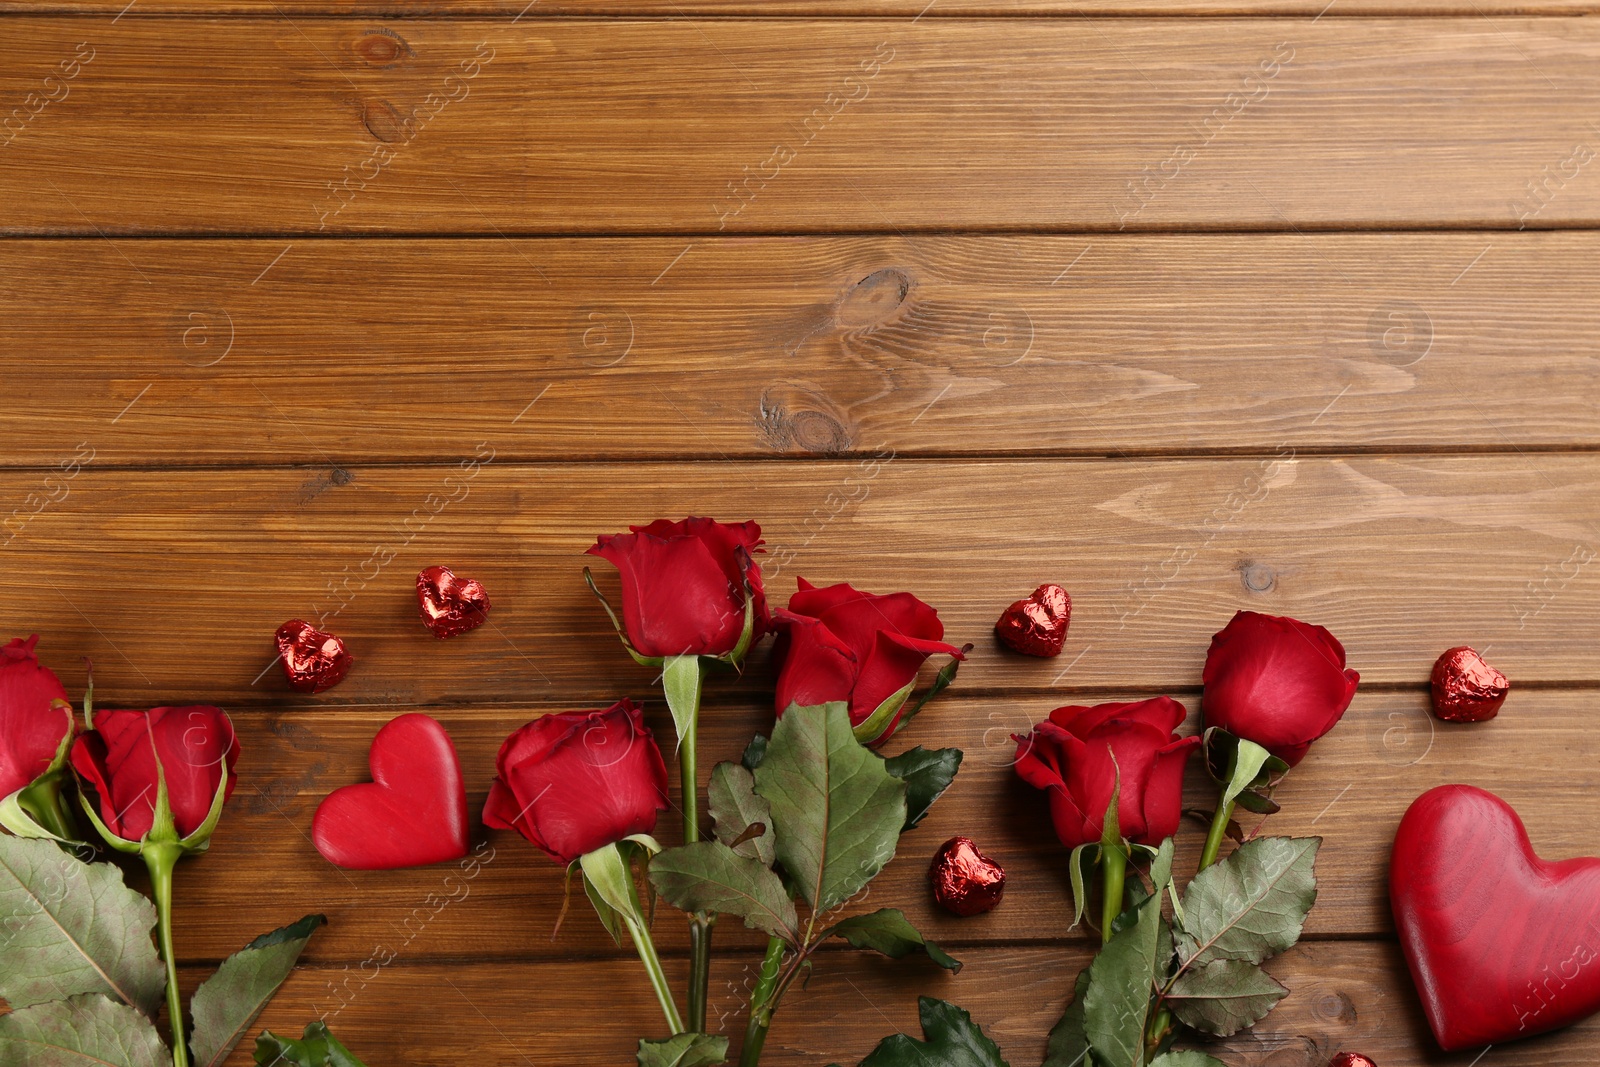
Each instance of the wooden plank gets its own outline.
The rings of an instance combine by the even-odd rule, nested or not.
[[[404,707],[236,712],[243,753],[238,789],[207,857],[185,865],[176,919],[189,958],[222,958],[255,933],[238,928],[244,904],[267,925],[322,910],[332,922],[309,949],[309,960],[358,962],[378,943],[386,943],[408,962],[455,957],[543,959],[616,953],[580,894],[554,937],[563,899],[563,872],[513,833],[487,834],[476,824],[502,738],[546,708],[514,707],[430,709],[453,734],[467,782],[479,864],[389,872],[343,872],[321,861],[308,840],[314,809],[330,790],[367,777],[367,744],[380,726]],[[1594,700],[1590,691],[1517,691],[1498,721],[1478,728],[1434,723],[1421,693],[1362,692],[1342,723],[1279,789],[1283,812],[1264,822],[1264,833],[1325,838],[1318,864],[1320,893],[1306,931],[1309,938],[1392,937],[1384,873],[1395,828],[1412,799],[1436,785],[1462,781],[1491,788],[1520,810],[1541,853],[1551,859],[1600,853],[1591,817],[1575,799],[1600,788],[1600,745],[1586,727]],[[961,774],[921,827],[902,838],[899,854],[858,908],[900,907],[927,936],[951,946],[1051,940],[1082,944],[1092,933],[1072,930],[1065,853],[1051,830],[1043,795],[1021,784],[1011,769],[1013,732],[1024,732],[1058,703],[1086,698],[1041,693],[1031,698],[949,697],[931,707],[892,748],[956,746],[966,753]],[[1003,907],[984,917],[957,920],[932,905],[925,868],[940,843],[957,834],[971,836],[1009,871]],[[707,709],[702,738],[702,777],[718,759],[736,759],[753,733],[770,728],[771,712],[721,700]],[[1179,878],[1193,873],[1206,826],[1187,820],[1180,832]],[[659,945],[671,955],[688,951],[683,926],[667,908],[657,922]],[[718,926],[718,944],[755,950],[765,941],[733,919]],[[1191,768],[1185,806],[1210,811],[1216,794],[1197,765]],[[650,725],[669,752],[674,734],[658,695],[647,699]],[[669,812],[657,828],[662,841],[678,839],[678,820]],[[1199,730],[1197,712],[1186,729]]]
[[[921,19],[1040,15],[1164,17],[1181,15],[1318,16],[1326,12],[1330,17],[1377,16],[1592,14],[1598,9],[1592,0],[1382,0],[1342,0],[1329,10],[1325,0],[933,0],[791,0],[570,0],[537,0],[537,16],[702,16],[915,17]],[[328,0],[141,0],[129,15],[324,15],[394,17],[528,16],[528,0],[364,0],[358,5],[334,5]],[[125,7],[125,0],[49,0],[35,5],[23,0],[0,0],[0,13],[58,14],[83,12],[116,15]]]
[[[259,1020],[279,1032],[298,1029],[324,1009],[356,1054],[382,1052],[384,1063],[416,1065],[458,1062],[607,1065],[627,1064],[639,1035],[663,1036],[661,1018],[636,961],[619,960],[514,965],[462,962],[415,967],[398,964],[369,973],[309,968],[297,971]],[[1085,950],[1051,946],[967,952],[963,973],[949,977],[922,960],[890,961],[851,951],[830,952],[818,962],[808,988],[795,987],[783,1003],[762,1056],[763,1065],[855,1063],[883,1036],[897,1030],[918,1034],[916,997],[925,993],[966,1006],[1015,1065],[1039,1063],[1047,1034],[1068,997],[1073,978],[1089,957]],[[1267,966],[1292,993],[1252,1031],[1206,1048],[1229,1064],[1322,1067],[1335,1051],[1361,1051],[1381,1064],[1469,1067],[1482,1049],[1444,1056],[1433,1045],[1398,951],[1392,946],[1367,943],[1324,943],[1299,946]],[[1494,1046],[1494,1061],[1512,1067],[1581,1067],[1592,1062],[1600,1021],[1591,1019],[1552,1036]],[[719,960],[713,975],[713,1015],[736,1044],[743,1028],[741,983],[760,958]],[[668,975],[681,985],[685,966],[672,960]],[[250,1057],[237,1052],[229,1063],[244,1067]]]
[[[0,96],[14,125],[0,178],[0,232],[18,234],[413,232],[494,233],[1082,229],[1593,226],[1600,223],[1600,186],[1586,178],[1600,31],[1591,20],[1040,20],[924,20],[416,21],[234,19],[191,23],[178,35],[162,20],[43,18],[9,21],[0,68]]]
[[[664,515],[703,514],[764,523],[772,598],[782,604],[796,577],[916,592],[942,612],[950,639],[979,643],[962,681],[971,688],[1194,686],[1210,636],[1239,608],[1299,616],[1331,627],[1369,683],[1422,684],[1439,651],[1464,642],[1493,647],[1495,661],[1519,682],[1600,681],[1600,618],[1591,566],[1600,457],[1562,455],[1398,458],[1001,462],[886,460],[751,463],[518,465],[492,461],[495,437],[468,467],[139,472],[94,469],[0,474],[12,564],[5,572],[5,631],[49,633],[45,656],[64,669],[91,655],[103,700],[143,703],[206,701],[302,707],[324,703],[598,700],[648,679],[627,662],[580,576],[595,535]],[[273,664],[272,633],[286,618],[322,619],[349,641],[358,666],[339,688],[319,698],[292,697]],[[1060,581],[1075,593],[1073,637],[1059,662],[1003,654],[989,633],[999,611],[1046,579]],[[420,567],[443,562],[484,580],[496,604],[488,627],[440,646],[417,621],[412,579]],[[760,669],[748,673],[745,692],[760,691]],[[603,586],[616,589],[609,565],[597,565]]]
[[[435,460],[462,455],[490,436],[503,459],[724,457],[855,452],[1097,455],[1165,451],[1592,448],[1600,444],[1600,236],[1589,232],[1493,236],[1463,234],[1023,237],[909,237],[431,241],[302,241],[0,241],[0,349],[27,357],[8,369],[1,463],[49,465],[92,438],[99,462],[135,465]]]

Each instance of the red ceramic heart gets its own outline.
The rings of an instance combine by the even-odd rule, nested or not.
[[[341,638],[317,629],[304,620],[289,620],[280,627],[275,636],[280,658],[288,683],[296,690],[313,693],[325,691],[342,681],[350,669],[352,658]]]
[[[423,570],[418,574],[416,583],[420,614],[424,623],[435,636],[441,639],[453,637],[476,628],[485,621],[491,606],[486,590],[478,580],[459,578],[446,566],[433,566]]]
[[[1040,585],[1027,599],[1015,602],[1006,609],[995,625],[997,636],[1009,647],[1018,652],[1033,656],[1050,657],[1058,655],[1064,646],[1070,622],[1071,601],[1066,589],[1054,584]]]
[[[469,852],[466,794],[454,746],[443,726],[429,716],[414,713],[398,716],[383,727],[374,738],[368,759],[373,782],[342,787],[325,798],[314,815],[312,837],[317,850],[330,862],[341,867],[368,870],[421,866],[461,858]]]
[[[1477,651],[1468,646],[1460,646],[1448,650],[1437,659],[1431,675],[1432,706],[1436,715],[1442,720],[1454,722],[1477,722],[1495,718],[1509,693],[1509,682],[1504,674],[1489,665]]]
[[[1413,803],[1400,824],[1391,858],[1390,895],[1401,944],[1436,1039],[1446,1051],[1474,1048],[1549,1031],[1576,1022],[1600,1009],[1600,858],[1546,862],[1535,855],[1521,821],[1511,807],[1491,793],[1462,784],[1431,789]]]

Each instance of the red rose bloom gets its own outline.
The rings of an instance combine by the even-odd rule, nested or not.
[[[763,543],[757,523],[724,524],[711,519],[691,517],[682,521],[658,520],[647,526],[630,526],[630,533],[600,537],[587,553],[603,557],[617,567],[621,577],[623,627],[634,650],[646,658],[691,654],[722,657],[736,648],[744,627],[747,582],[754,595],[755,638],[759,638],[769,626],[759,567],[752,556]]]
[[[1183,705],[1166,696],[1141,701],[1057,708],[1027,736],[1019,736],[1015,767],[1021,779],[1049,794],[1052,819],[1059,839],[1068,848],[1099,841],[1113,790],[1119,787],[1118,818],[1121,835],[1130,841],[1154,846],[1175,833],[1181,818],[1182,778],[1189,757],[1202,741],[1199,736],[1180,738],[1173,732],[1186,716]]]
[[[780,715],[791,705],[812,706],[834,701],[848,701],[851,725],[861,725],[883,702],[913,682],[926,657],[940,652],[962,659],[962,650],[941,640],[945,629],[935,610],[908,592],[879,595],[861,592],[844,583],[818,588],[801,578],[786,610],[775,611],[772,624],[778,632],[773,658],[779,669],[774,706]],[[901,716],[898,708],[875,743],[891,736]]]
[[[1345,668],[1345,650],[1328,630],[1290,618],[1240,611],[1212,640],[1203,671],[1202,707],[1206,724],[1259,744],[1293,767],[1303,758],[1311,743],[1326,734],[1339,721],[1354,696],[1360,678],[1357,672]]]
[[[527,724],[505,739],[497,758],[497,771],[484,810],[484,825],[501,829],[514,829],[562,864],[635,834],[653,832],[659,811],[667,807],[668,778],[664,760],[637,706],[625,699],[607,709],[548,714]]]
[[[103,710],[93,713],[94,729],[75,740],[70,762],[81,777],[94,787],[99,799],[98,812],[106,828],[124,840],[139,841],[152,828],[158,788],[157,760],[165,783],[179,838],[189,837],[206,822],[222,778],[224,763],[228,772],[227,795],[231,796],[236,780],[233,772],[240,750],[230,719],[221,709],[210,706],[159,707],[149,711]]]
[[[14,639],[0,649],[0,797],[6,797],[26,787],[50,768],[65,736],[73,730],[73,714],[70,705],[61,706],[67,699],[66,691],[55,674],[38,663],[34,650],[39,636],[33,635],[26,640]]]

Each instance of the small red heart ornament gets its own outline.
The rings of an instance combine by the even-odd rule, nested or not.
[[[438,639],[447,639],[474,629],[485,621],[491,606],[486,590],[478,580],[458,578],[449,567],[433,566],[424,569],[417,576],[416,584],[420,615],[424,623]]]
[[[1415,800],[1400,823],[1391,857],[1390,896],[1401,945],[1436,1040],[1446,1052],[1540,1034],[1575,1022],[1600,1009],[1600,857],[1547,862],[1535,855],[1522,822],[1511,807],[1491,793],[1462,784],[1433,788]]]
[[[275,638],[285,675],[291,687],[302,692],[318,693],[331,688],[344,679],[353,661],[342,639],[317,629],[305,621],[296,619],[284,623],[276,633]]]
[[[1053,584],[1040,585],[1027,599],[1015,602],[1004,611],[994,627],[1000,640],[1013,650],[1024,654],[1042,657],[1051,657],[1061,654],[1070,624],[1071,598],[1063,587]]]
[[[374,737],[368,758],[373,782],[346,786],[334,791],[320,803],[313,820],[312,839],[319,853],[331,863],[344,868],[370,870],[423,866],[461,858],[468,853],[468,820],[465,789],[455,749],[445,727],[427,715],[412,712],[391,720]]]
[[[1505,675],[1488,664],[1478,652],[1469,646],[1459,646],[1448,650],[1437,659],[1431,675],[1432,706],[1438,718],[1452,722],[1478,722],[1495,718],[1509,693],[1509,682]]]

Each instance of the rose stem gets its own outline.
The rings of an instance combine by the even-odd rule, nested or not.
[[[685,1027],[647,927],[634,916],[624,916],[641,961],[644,965],[669,1027],[673,1034],[685,1032]]]
[[[1102,915],[1102,945],[1111,941],[1113,923],[1121,913],[1124,899],[1126,864],[1126,853],[1119,847],[1103,849],[1103,875],[1104,897]]]
[[[685,655],[668,659],[663,678],[665,694],[679,728],[680,798],[683,820],[685,845],[701,840],[699,820],[697,746],[699,707],[704,674],[699,656]],[[704,1033],[710,971],[710,950],[715,918],[715,913],[697,913],[690,916],[691,956],[688,995],[689,1029]],[[675,684],[675,679],[684,677],[686,671],[693,686]]]
[[[773,997],[780,975],[782,957],[786,944],[781,938],[771,937],[751,996],[747,1028],[738,1067],[757,1067],[775,1008]]]
[[[1235,802],[1220,799],[1214,816],[1199,864],[1199,869],[1203,870],[1216,862],[1225,836],[1227,827],[1232,818],[1235,808]]]
[[[173,871],[183,850],[175,843],[147,843],[141,851],[149,872],[158,915],[159,948],[167,971],[167,1000],[172,1041],[172,1056],[174,1067],[188,1067],[189,1060],[185,1032],[183,1009],[178,982],[177,965],[173,942],[171,912],[173,889]]]

